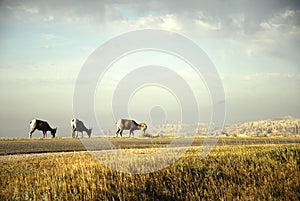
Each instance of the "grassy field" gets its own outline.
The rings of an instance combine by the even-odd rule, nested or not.
[[[0,169],[1,175],[0,200],[300,200],[300,145],[297,139],[291,140],[283,139],[264,139],[260,138],[250,139],[246,142],[243,140],[233,139],[222,139],[212,152],[204,158],[200,159],[199,154],[201,147],[196,144],[189,149],[184,156],[170,166],[159,171],[145,174],[129,174],[120,172],[107,168],[87,152],[65,153],[41,156],[24,160],[18,160],[2,161]],[[155,152],[158,147],[166,146],[150,140],[140,147],[130,148],[123,149],[132,154],[145,154]],[[125,139],[116,139],[115,144],[120,140],[129,141],[133,144],[146,140],[140,139]],[[50,140],[32,140],[34,141],[55,142]],[[153,143],[160,145],[151,149]],[[156,139],[165,142],[166,139]],[[159,163],[159,160],[152,163]]]

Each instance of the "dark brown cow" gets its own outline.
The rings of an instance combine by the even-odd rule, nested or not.
[[[147,125],[144,123],[137,124],[134,120],[122,119],[117,122],[117,127],[118,129],[116,133],[116,135],[117,137],[119,133],[121,137],[124,130],[129,130],[129,137],[130,137],[132,133],[132,136],[134,136],[133,130],[141,130],[145,135],[146,128],[147,130]]]

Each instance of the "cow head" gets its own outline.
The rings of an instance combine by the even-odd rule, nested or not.
[[[92,129],[93,128],[91,128],[87,130],[87,134],[89,138],[91,137]]]
[[[147,130],[147,125],[144,123],[140,123],[139,126],[140,130],[145,134],[146,128]]]
[[[55,137],[55,133],[56,135],[57,128],[55,128],[51,130],[51,134],[54,139]]]

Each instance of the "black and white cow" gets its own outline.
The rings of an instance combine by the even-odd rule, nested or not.
[[[133,120],[124,119],[120,119],[117,123],[117,128],[116,137],[117,137],[119,133],[121,137],[124,130],[129,130],[129,138],[132,134],[133,137],[134,135],[133,131],[136,130],[141,130],[145,135],[146,128],[147,130],[147,125],[144,123],[137,124],[139,123],[137,123]]]
[[[78,132],[81,132],[82,134],[82,138],[83,136],[83,132],[85,131],[90,139],[92,131],[92,128],[88,129],[84,124],[83,122],[76,118],[73,118],[71,121],[72,136],[73,138],[76,137],[77,139],[78,135]],[[75,132],[76,130],[76,134],[75,136]]]
[[[43,132],[43,136],[44,138],[47,137],[47,131],[50,131],[53,138],[55,138],[55,133],[56,135],[57,128],[52,129],[48,123],[48,122],[36,119],[33,119],[30,123],[30,127],[29,138],[32,138],[32,134],[35,130],[39,130]]]

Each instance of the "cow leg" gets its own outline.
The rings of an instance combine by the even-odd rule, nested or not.
[[[129,130],[129,138],[131,136],[132,130]]]
[[[117,138],[120,131],[120,129],[119,127],[116,133],[115,134]]]
[[[76,127],[73,125],[72,128],[72,138],[75,138]]]
[[[132,135],[133,138],[134,136],[133,130],[130,130],[129,137]]]
[[[45,130],[44,132],[43,130],[43,138],[45,138],[46,134]]]
[[[33,138],[32,137],[32,133],[37,129],[32,129],[29,133],[29,139]]]
[[[120,136],[122,137],[123,130],[120,130]]]

